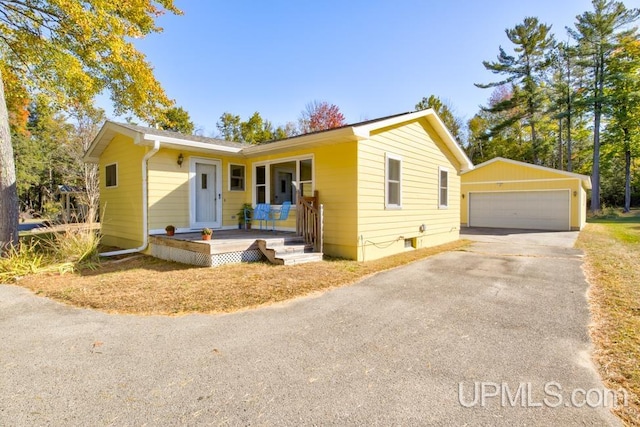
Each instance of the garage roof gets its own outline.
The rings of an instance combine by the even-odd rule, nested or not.
[[[590,176],[560,170],[532,164],[500,157],[497,157],[475,166],[473,169],[462,173],[465,174],[474,172],[498,162],[502,162],[524,167],[547,172],[553,174],[558,175],[559,178],[564,177],[568,177],[578,179],[581,181],[582,186],[586,191],[592,188]]]

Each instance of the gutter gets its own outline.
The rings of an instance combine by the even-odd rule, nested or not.
[[[146,153],[142,160],[142,187],[143,195],[142,193],[143,238],[142,245],[136,248],[120,250],[102,253],[98,254],[102,257],[108,257],[133,253],[144,251],[148,245],[148,173],[148,160],[160,150],[160,140],[155,140],[152,150]]]

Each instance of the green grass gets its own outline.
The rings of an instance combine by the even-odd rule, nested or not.
[[[625,390],[629,397],[629,406],[620,407],[616,412],[627,425],[640,425],[640,211],[636,210],[628,214],[614,213],[608,212],[606,216],[602,216],[589,219],[587,226],[581,233],[577,245],[585,251],[585,271],[590,282],[589,299],[593,322],[591,334],[595,347],[594,357],[602,377],[608,387],[613,390]]]

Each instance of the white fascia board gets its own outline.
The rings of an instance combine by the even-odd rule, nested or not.
[[[225,146],[181,139],[151,134],[144,134],[142,138],[145,142],[152,143],[155,141],[160,141],[160,142],[176,148],[190,148],[198,150],[223,152],[232,153],[240,153],[243,148]]]

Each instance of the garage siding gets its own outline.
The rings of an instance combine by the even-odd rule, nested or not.
[[[570,193],[567,189],[557,191],[530,191],[508,192],[482,192],[469,194],[469,226],[480,227],[513,228],[547,230],[571,230],[570,219],[571,212],[570,203]]]

